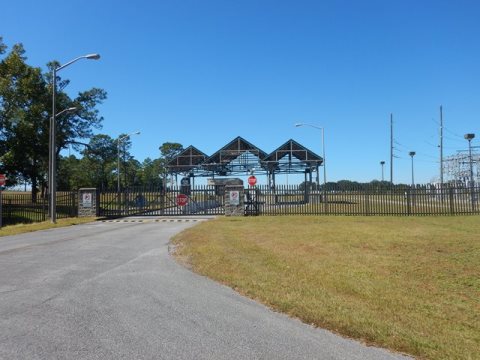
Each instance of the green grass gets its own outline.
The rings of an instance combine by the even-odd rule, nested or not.
[[[58,219],[56,224],[53,224],[49,221],[42,222],[29,224],[22,224],[10,225],[0,228],[0,237],[5,236],[14,235],[41,230],[75,225],[94,221],[97,219],[94,217],[86,217],[84,218],[76,218]]]
[[[299,318],[308,323],[377,345],[428,359],[480,359],[480,220],[479,216],[461,217],[297,217],[223,218],[203,223],[180,234],[174,240],[179,258],[188,263],[197,271],[232,287],[241,293],[263,302],[278,310]]]

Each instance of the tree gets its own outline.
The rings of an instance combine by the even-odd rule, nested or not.
[[[82,159],[78,159],[73,155],[66,157],[60,157],[59,162],[59,170],[57,180],[57,186],[59,190],[64,190],[66,191],[74,189],[78,189],[87,185],[91,186],[91,184],[85,175],[85,172],[82,166]]]
[[[109,136],[104,134],[99,134],[93,136],[88,144],[82,152],[84,156],[83,163],[90,176],[90,186],[94,185],[98,188],[105,189],[114,183],[111,175],[114,168],[116,171],[117,148],[115,140]]]
[[[161,155],[162,158],[167,162],[171,160],[185,149],[182,147],[184,146],[179,143],[164,142],[159,148]]]
[[[56,61],[48,64],[50,72],[43,74],[41,69],[29,66],[26,62],[25,51],[22,44],[16,44],[0,63],[0,149],[3,155],[0,160],[10,179],[23,178],[28,178],[32,185],[32,200],[36,200],[36,194],[39,183],[43,190],[46,184],[49,152],[49,120],[51,116],[51,107],[52,82],[51,71],[54,66],[60,66]],[[63,91],[70,81],[57,77],[58,85],[56,107],[59,112],[65,108],[76,107],[76,112],[66,113],[57,118],[57,146],[56,153],[58,157],[60,152],[70,144],[93,137],[92,129],[101,127],[102,118],[96,106],[106,100],[106,91],[95,88],[80,93],[73,100]],[[0,55],[5,54],[6,47],[0,36]]]
[[[299,189],[302,191],[306,189],[307,188],[313,191],[316,191],[321,189],[321,185],[318,185],[316,182],[304,181],[301,184],[300,182]]]
[[[162,175],[162,163],[161,159],[157,159],[153,160],[149,158],[146,158],[141,165],[142,170],[139,176],[141,184],[148,186],[158,187],[162,186],[161,173]]]
[[[167,169],[166,167],[168,163],[169,162],[173,159],[180,153],[184,150],[183,146],[179,143],[164,142],[159,148],[161,154],[160,163],[160,170],[162,175],[165,179],[166,181],[167,173]]]
[[[31,67],[25,63],[24,50],[22,44],[15,44],[11,51],[0,63],[0,123],[2,131],[0,138],[3,150],[2,162],[5,170],[14,184],[18,178],[28,178],[32,185],[32,200],[35,201],[39,182],[44,189],[48,154],[48,112],[46,108],[48,104],[48,96],[46,84],[40,69]],[[1,46],[3,53],[5,48],[3,42]]]

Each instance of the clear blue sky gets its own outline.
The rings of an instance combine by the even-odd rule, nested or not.
[[[97,52],[103,57],[98,61],[80,61],[58,74],[72,81],[67,90],[72,96],[93,86],[104,88],[108,93],[108,99],[100,109],[105,119],[100,132],[115,136],[140,130],[142,135],[132,137],[132,154],[139,160],[159,157],[158,147],[164,142],[179,142],[186,146],[193,145],[210,155],[239,134],[268,153],[292,138],[321,155],[321,132],[312,128],[294,128],[294,122],[305,122],[325,127],[328,180],[346,179],[368,181],[381,178],[380,160],[386,160],[385,177],[389,178],[389,116],[394,113],[395,143],[394,181],[410,183],[410,150],[416,151],[415,172],[417,182],[427,182],[439,174],[438,127],[440,105],[444,106],[445,136],[445,156],[467,147],[463,134],[473,131],[477,136],[473,145],[480,145],[480,2],[476,0],[417,0],[243,1],[182,0],[178,1],[68,0],[21,0],[2,2],[0,32],[8,46],[21,41],[26,47],[29,64],[45,68],[46,63],[54,59],[64,63],[80,55]]]

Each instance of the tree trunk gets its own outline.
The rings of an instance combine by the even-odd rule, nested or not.
[[[42,181],[41,184],[41,198],[45,199],[47,195],[47,188],[48,188],[44,181]]]
[[[33,173],[31,177],[32,190],[31,191],[31,197],[32,203],[36,203],[38,190],[37,185],[37,179],[34,173]]]

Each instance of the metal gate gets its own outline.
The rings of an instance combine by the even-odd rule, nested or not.
[[[110,217],[137,216],[178,216],[201,215],[223,215],[225,211],[224,206],[224,186],[201,186],[189,187],[180,186],[163,188],[155,187],[131,187],[123,189],[120,191],[102,191],[98,193],[99,205],[99,216]]]

